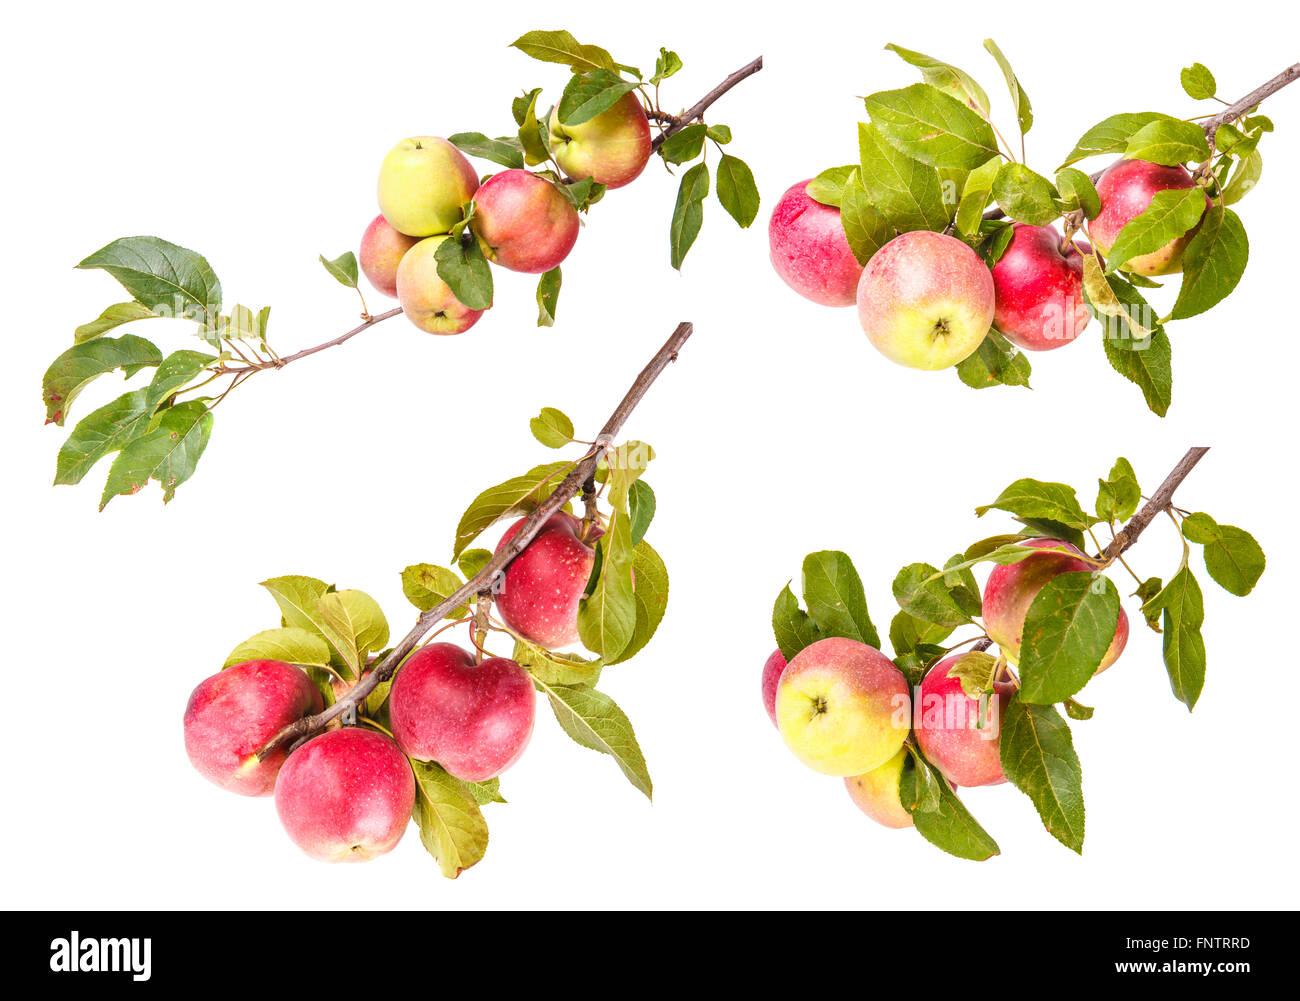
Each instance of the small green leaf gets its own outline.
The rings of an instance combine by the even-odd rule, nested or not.
[[[851,176],[857,169],[857,165],[846,165],[825,169],[806,183],[805,192],[808,196],[821,204],[839,208],[842,202],[844,186]]]
[[[654,73],[649,82],[653,85],[658,85],[664,80],[681,70],[683,64],[677,53],[661,47],[659,56],[656,60]]]
[[[992,509],[1002,510],[1021,518],[1046,519],[1058,522],[1071,528],[1082,530],[1091,526],[1095,521],[1083,512],[1073,488],[1066,484],[1040,481],[1030,478],[1023,478],[1014,482],[1004,489],[997,499],[989,504],[975,508],[975,514],[980,517]]]
[[[1141,491],[1133,467],[1126,458],[1120,457],[1110,471],[1109,478],[1099,480],[1099,490],[1096,506],[1097,515],[1104,521],[1126,521],[1134,515],[1141,501]]]
[[[842,191],[840,218],[847,241],[858,263],[865,265],[877,251],[894,238],[895,232],[883,215],[872,205],[858,174],[858,168],[854,167]]]
[[[636,605],[636,619],[632,637],[616,659],[606,662],[610,664],[626,662],[646,647],[656,632],[666,612],[669,590],[668,573],[661,557],[646,541],[642,540],[635,545],[633,552],[634,598]]]
[[[970,171],[965,180],[955,218],[956,230],[965,239],[971,239],[979,232],[981,221],[993,189],[993,184],[1004,162],[1000,157],[992,157],[980,166]]]
[[[956,366],[956,372],[963,383],[972,388],[981,389],[996,385],[1019,386],[1028,388],[1032,369],[1028,358],[996,330],[990,330],[981,344],[974,352]]]
[[[778,595],[773,608],[772,622],[776,643],[788,662],[803,649],[820,639],[824,638],[807,613],[800,608],[798,600],[787,584]]]
[[[428,612],[458,590],[466,582],[451,569],[425,563],[408,566],[401,573],[403,595],[421,612]],[[448,613],[445,618],[456,619],[464,617],[470,610],[465,604]]]
[[[1057,174],[1056,185],[1061,197],[1060,208],[1066,212],[1082,211],[1088,220],[1094,220],[1101,212],[1100,198],[1090,177],[1078,169],[1071,167],[1063,167]]]
[[[1125,148],[1125,159],[1137,159],[1168,166],[1175,166],[1190,162],[1202,162],[1210,157],[1208,143],[1203,128],[1197,123],[1168,118],[1160,118],[1144,125],[1131,135]]]
[[[1162,613],[1164,659],[1174,695],[1192,710],[1203,688],[1206,666],[1206,654],[1201,629],[1204,619],[1203,595],[1184,558],[1182,566],[1159,593],[1145,604],[1142,610],[1147,617]]]
[[[1067,166],[1079,160],[1098,155],[1111,154],[1123,151],[1127,146],[1131,137],[1151,122],[1175,120],[1170,116],[1155,112],[1141,112],[1114,115],[1095,125],[1082,136],[1062,165]]]
[[[617,65],[607,51],[597,46],[579,44],[571,33],[565,30],[552,31],[534,30],[526,33],[510,44],[536,60],[567,65],[578,73],[596,69],[617,70]]]
[[[732,132],[729,126],[719,124],[707,126],[707,137],[719,145],[724,145],[729,144],[732,140]]]
[[[909,754],[900,777],[900,800],[911,815],[917,830],[924,838],[944,851],[959,858],[981,861],[1001,853],[998,845],[975,820],[939,773],[925,761]],[[926,794],[926,789],[937,790],[937,798]]]
[[[824,551],[809,554],[803,562],[802,589],[809,616],[821,637],[845,637],[879,649],[879,636],[868,612],[863,584],[850,558],[844,552]]]
[[[320,254],[319,258],[320,262],[331,276],[343,286],[356,289],[358,285],[359,277],[357,260],[353,252],[349,251],[332,260],[328,259]]]
[[[97,338],[75,345],[64,352],[50,365],[43,378],[42,393],[47,423],[63,424],[71,404],[87,385],[100,376],[120,368],[128,379],[144,368],[161,364],[162,356],[157,347],[148,340],[129,334],[116,338]]]
[[[680,164],[696,159],[702,154],[706,133],[706,126],[701,123],[692,123],[670,136],[660,147],[660,156],[669,163]]]
[[[629,509],[632,546],[636,546],[643,540],[656,512],[656,497],[649,485],[639,479],[629,487]]]
[[[489,488],[478,495],[464,512],[457,527],[452,558],[458,558],[468,545],[483,531],[499,520],[514,514],[529,512],[558,487],[564,476],[570,469],[571,463],[555,462],[535,467],[525,474]]]
[[[941,571],[929,564],[915,563],[903,568],[893,581],[892,592],[901,609],[921,620],[941,626],[953,628],[968,623],[971,618],[958,603],[943,580]]]
[[[1185,189],[1169,189],[1156,192],[1146,209],[1127,223],[1120,231],[1107,257],[1106,273],[1112,273],[1132,259],[1153,253],[1182,236],[1196,225],[1205,213],[1205,196],[1202,190],[1196,187]]]
[[[253,660],[274,660],[301,666],[329,667],[330,653],[328,645],[316,632],[301,628],[283,627],[257,633],[237,646],[226,659],[223,668]]]
[[[636,83],[624,79],[615,71],[607,69],[594,69],[572,77],[563,92],[558,107],[558,118],[564,126],[575,126],[589,121],[612,107],[636,87]]]
[[[438,276],[447,284],[453,294],[465,307],[475,310],[489,309],[493,301],[493,281],[489,264],[484,256],[478,240],[448,237],[442,239],[435,252]]]
[[[998,205],[1008,217],[1016,221],[1040,226],[1049,224],[1061,215],[1058,205],[1061,196],[1049,180],[1020,163],[1009,162],[1002,165],[993,181],[992,192]]]
[[[1194,99],[1201,100],[1213,98],[1217,90],[1217,84],[1213,75],[1208,68],[1199,62],[1195,62],[1189,67],[1182,69],[1180,75],[1180,81],[1185,92]]]
[[[670,227],[671,264],[674,269],[680,270],[685,257],[700,231],[703,220],[703,203],[709,193],[709,173],[707,165],[701,162],[685,172],[682,177]]]
[[[97,319],[77,327],[74,333],[74,344],[80,344],[93,339],[121,325],[139,320],[153,318],[157,316],[151,309],[137,302],[132,301],[112,305],[106,308]]]
[[[723,154],[717,168],[717,196],[723,207],[741,228],[748,228],[756,219],[760,205],[760,197],[754,177],[748,165],[742,160],[729,154]]]
[[[591,687],[597,683],[601,674],[602,662],[568,653],[550,651],[517,635],[512,658],[534,678],[548,685],[579,685]]]
[[[536,293],[536,298],[538,309],[538,317],[537,326],[542,327],[550,327],[554,324],[559,295],[562,283],[562,275],[561,270],[559,265],[543,274],[539,280]]]
[[[529,426],[534,437],[544,445],[550,448],[560,448],[569,444],[573,439],[575,429],[572,420],[560,410],[550,407],[543,407],[538,416],[531,419]]]
[[[479,548],[467,550],[460,554],[457,565],[467,581],[473,578],[489,563],[493,555],[490,550]]]
[[[1029,131],[1033,123],[1033,114],[1030,100],[1012,69],[1009,62],[994,41],[990,38],[984,40],[984,47],[996,60],[1002,72],[1015,108],[1020,131],[1022,135]]]
[[[490,138],[479,132],[467,132],[450,135],[447,139],[465,154],[487,160],[510,169],[521,169],[525,166],[524,145],[518,137],[510,137]]]
[[[1232,177],[1223,189],[1221,201],[1224,206],[1231,205],[1239,201],[1256,186],[1262,174],[1262,157],[1258,150],[1254,150],[1241,160]]]

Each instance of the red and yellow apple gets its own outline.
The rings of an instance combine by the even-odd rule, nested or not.
[[[446,233],[461,219],[463,206],[470,201],[478,187],[478,176],[471,164],[453,144],[442,138],[423,136],[401,140],[386,156],[381,165],[377,189],[379,206],[382,214],[396,230],[407,236],[426,237]]]
[[[805,298],[822,305],[840,307],[853,305],[857,300],[858,283],[863,270],[850,248],[842,226],[840,212],[837,208],[819,203],[806,193],[806,179],[790,187],[774,207],[768,226],[770,260],[776,272],[789,287]]]
[[[899,829],[915,826],[912,817],[902,804],[900,796],[900,779],[908,754],[907,749],[900,749],[895,755],[883,764],[864,774],[845,778],[845,784],[852,800],[864,814],[885,827]]]
[[[1060,347],[1073,341],[1088,324],[1091,315],[1082,297],[1083,258],[1091,252],[1086,243],[1076,242],[1062,252],[1062,237],[1052,228],[1015,223],[1010,243],[992,269],[995,292],[994,326],[1014,344],[1027,350],[1041,351]]]
[[[915,708],[914,727],[918,743],[925,756],[954,785],[969,787],[998,784],[1006,781],[1000,762],[1000,732],[1007,705],[1016,690],[1014,683],[1006,676],[996,679],[992,694],[974,699],[966,693],[958,678],[950,676],[949,671],[963,656],[959,654],[945,658],[928,671],[920,686],[919,701]]]
[[[419,242],[419,238],[407,236],[395,230],[381,214],[374,219],[365,230],[360,245],[359,260],[360,268],[367,279],[379,292],[397,299],[397,270],[406,252]]]
[[[510,169],[493,175],[475,193],[475,212],[471,223],[488,259],[510,270],[525,273],[542,273],[558,266],[567,256],[576,242],[580,226],[578,214],[570,201],[551,181],[526,170]]]
[[[551,150],[560,168],[571,178],[580,180],[588,177],[610,189],[619,188],[629,183],[641,174],[652,153],[650,127],[644,108],[634,92],[629,92],[607,110],[580,124],[565,125],[560,122],[557,107],[551,114],[548,125]]]
[[[254,754],[284,727],[324,708],[320,691],[301,669],[281,661],[259,660],[236,664],[202,681],[191,694],[184,715],[184,741],[189,760],[204,777],[225,789],[246,796],[270,796],[287,753],[283,747],[275,749],[259,762]]]
[[[420,241],[403,256],[397,269],[396,286],[399,301],[407,318],[416,326],[425,332],[442,335],[459,334],[471,328],[481,316],[483,311],[469,308],[459,301],[438,273],[436,255],[438,248],[448,236],[434,236]]]
[[[1190,189],[1195,182],[1183,166],[1166,166],[1135,159],[1123,159],[1113,164],[1103,172],[1096,185],[1101,205],[1101,212],[1089,225],[1089,232],[1098,249],[1104,254],[1108,254],[1125,225],[1146,210],[1157,192],[1176,189]],[[1198,226],[1157,250],[1145,255],[1129,259],[1120,269],[1146,276],[1175,274],[1182,270],[1182,257]]]
[[[922,370],[939,370],[959,363],[979,347],[991,327],[995,310],[994,281],[989,269],[972,248],[954,237],[928,231],[912,231],[896,237],[878,251],[863,270],[856,293],[860,322],[872,344],[893,362]]]
[[[868,773],[886,762],[902,748],[911,727],[911,706],[906,680],[892,662],[881,652],[861,642],[837,637],[813,642],[788,662],[777,686],[776,708],[778,727],[788,747],[805,765],[823,774],[845,777]]]
[[[593,568],[595,552],[591,545],[601,536],[601,529],[592,527],[585,542],[581,537],[582,521],[562,510],[545,522],[528,546],[507,568],[500,592],[496,595],[496,607],[504,622],[517,633],[548,649],[556,649],[578,642],[577,611]],[[515,536],[525,519],[520,519],[505,532],[496,548],[497,553]]]

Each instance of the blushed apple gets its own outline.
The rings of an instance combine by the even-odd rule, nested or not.
[[[412,768],[393,741],[378,733],[357,727],[347,727],[315,736],[292,753],[281,770],[275,788],[276,810],[284,828],[296,845],[314,859],[327,862],[363,862],[385,854],[397,845],[410,821],[416,793]]]
[[[1000,762],[1000,732],[1007,705],[1016,690],[1015,684],[1005,676],[995,679],[993,693],[980,698],[971,698],[964,690],[959,679],[950,676],[949,671],[963,656],[958,654],[945,658],[928,671],[920,687],[919,702],[915,708],[914,726],[918,744],[925,755],[953,785],[969,787],[998,784],[1006,781]]]
[[[863,270],[850,248],[842,226],[840,212],[837,208],[819,203],[806,193],[806,180],[789,187],[774,208],[768,226],[770,260],[777,273],[788,286],[802,296],[821,305],[840,307],[853,305],[857,300],[858,283]]]
[[[1103,172],[1096,185],[1102,211],[1089,225],[1089,232],[1098,249],[1104,254],[1108,254],[1125,225],[1146,210],[1157,191],[1192,188],[1194,184],[1192,177],[1183,166],[1165,166],[1138,159],[1123,159],[1113,164]],[[1185,249],[1200,224],[1152,253],[1129,259],[1120,269],[1146,276],[1166,275],[1180,272]]]
[[[548,124],[551,150],[561,169],[571,178],[580,180],[588,177],[610,189],[619,188],[629,183],[641,174],[652,153],[650,127],[644,108],[634,92],[629,92],[611,107],[588,121],[574,125],[564,125],[559,121],[558,107],[552,111]]]
[[[360,268],[367,279],[376,290],[392,298],[397,298],[397,271],[401,260],[407,251],[419,242],[419,238],[407,236],[394,229],[381,213],[365,229],[360,245],[359,258]]]
[[[582,521],[562,510],[547,520],[525,550],[507,567],[502,587],[496,598],[496,607],[504,622],[516,632],[550,650],[571,645],[578,641],[577,611],[594,565],[595,552],[592,545],[602,534],[598,527],[591,527],[586,542],[581,537]],[[505,532],[496,548],[497,553],[515,536],[525,519],[520,519]]]
[[[422,136],[402,140],[386,156],[381,165],[377,191],[380,210],[390,224],[404,235],[422,238],[446,233],[461,219],[463,206],[470,201],[478,187],[478,175],[466,157],[445,138]]]
[[[861,642],[837,637],[815,641],[790,660],[779,680],[776,703],[778,727],[790,750],[807,766],[824,774],[845,777],[867,773],[885,763],[902,748],[911,727],[911,704],[905,679],[892,662],[879,651]]]
[[[896,237],[878,251],[863,270],[856,293],[860,323],[873,345],[892,361],[916,369],[937,370],[954,366],[978,349],[991,327],[995,310],[995,289],[990,270],[972,248],[954,237],[928,231],[912,231]]]
[[[254,754],[285,726],[324,709],[320,691],[301,669],[281,661],[259,660],[236,664],[202,681],[191,694],[184,715],[184,741],[189,760],[204,777],[225,789],[246,796],[270,796],[286,754],[285,748],[276,748],[259,762]]]
[[[471,328],[481,316],[483,311],[468,308],[458,300],[446,283],[438,274],[436,256],[439,245],[449,236],[437,236],[420,241],[403,256],[397,270],[396,283],[398,298],[406,316],[414,325],[425,332],[442,335],[459,334]]]
[[[476,209],[470,225],[479,238],[488,259],[510,270],[525,273],[542,273],[558,266],[567,256],[576,242],[580,226],[578,214],[569,199],[550,181],[526,170],[510,169],[494,175],[479,188],[474,199]]]
[[[774,725],[778,725],[776,709],[776,700],[777,690],[781,675],[787,665],[784,657],[779,649],[771,654],[764,664],[762,675],[762,695],[764,706]]]
[[[1023,541],[1021,545],[1047,549],[1064,549],[1064,553],[1047,552],[1034,554],[1014,564],[995,567],[991,572],[984,588],[982,620],[987,633],[1012,665],[1018,665],[1026,615],[1037,593],[1054,577],[1065,572],[1093,572],[1096,567],[1082,559],[1083,554],[1074,546],[1059,540],[1039,538]],[[1115,635],[1096,672],[1100,674],[1115,662],[1123,651],[1129,634],[1129,625],[1126,613],[1121,606]]]
[[[878,823],[888,828],[899,829],[915,826],[912,817],[902,804],[900,794],[900,781],[903,767],[908,757],[908,751],[904,748],[883,764],[864,774],[845,778],[845,784],[851,799],[862,812]]]
[[[1076,242],[1062,252],[1062,237],[1052,228],[1016,223],[1013,228],[1012,239],[992,270],[995,292],[994,326],[1011,342],[1027,350],[1041,351],[1060,347],[1073,341],[1087,325],[1091,315],[1084,301],[1082,291],[1083,260],[1092,251],[1086,243]]]
[[[416,652],[400,668],[390,691],[389,704],[392,732],[402,750],[413,759],[436,762],[452,775],[466,781],[484,781],[500,774],[518,760],[530,740],[535,718],[535,692],[530,676],[514,660],[489,658],[476,665],[471,654],[450,643],[432,643]]]

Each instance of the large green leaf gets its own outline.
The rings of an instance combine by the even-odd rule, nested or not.
[[[600,68],[571,77],[563,92],[558,108],[559,121],[564,125],[571,126],[584,124],[610,108],[636,87],[636,82],[623,79],[616,71]]]
[[[841,223],[849,246],[859,264],[865,265],[873,255],[895,236],[893,228],[881,212],[872,204],[860,177],[858,168],[854,166],[845,182],[841,193],[840,212]]]
[[[717,197],[722,206],[741,228],[748,228],[757,217],[760,205],[760,197],[753,173],[746,162],[730,154],[723,154],[717,168]]]
[[[893,581],[892,592],[901,609],[921,620],[941,626],[954,628],[969,622],[971,617],[960,605],[943,579],[942,572],[930,564],[916,563],[904,567]]]
[[[78,423],[58,453],[55,485],[76,484],[102,458],[125,447],[129,442],[147,432],[153,411],[147,404],[147,391],[140,389],[122,396],[88,415]]]
[[[983,115],[936,87],[926,83],[918,83],[899,90],[879,92],[864,98],[872,122],[889,141],[909,155],[932,166],[974,169],[998,154],[997,142],[990,124]]]
[[[455,236],[443,239],[436,249],[435,254],[438,275],[461,304],[472,310],[485,310],[491,307],[494,294],[494,285],[490,268],[477,239],[463,239]]]
[[[1000,167],[993,181],[992,193],[999,206],[1010,219],[1032,225],[1041,226],[1049,224],[1061,215],[1059,205],[1060,195],[1049,180],[1020,163],[1007,162]]]
[[[981,861],[1001,853],[998,845],[976,821],[940,774],[926,762],[909,754],[900,777],[900,800],[913,819],[917,831],[927,840],[944,851],[959,858]]]
[[[153,478],[162,485],[164,504],[173,498],[177,487],[192,475],[210,437],[212,418],[206,405],[200,401],[190,401],[165,410],[152,421],[150,430],[126,444],[112,464],[100,505],[101,512],[115,496],[137,493]]]
[[[1097,155],[1118,153],[1126,148],[1131,137],[1149,123],[1160,120],[1171,120],[1171,116],[1156,112],[1140,112],[1113,115],[1089,129],[1079,140],[1061,166],[1067,166],[1082,159]]]
[[[1249,253],[1248,240],[1244,226],[1235,212],[1215,205],[1205,213],[1204,221],[1188,243],[1183,259],[1183,280],[1171,316],[1179,319],[1197,315],[1215,306],[1234,290],[1244,272]]]
[[[981,517],[991,509],[1002,510],[1022,518],[1051,520],[1075,529],[1084,530],[1096,521],[1084,512],[1077,498],[1074,488],[1062,483],[1041,481],[1030,478],[1022,478],[1012,483],[990,504],[978,506],[974,513]]]
[[[1106,268],[1108,273],[1118,270],[1132,259],[1154,253],[1185,234],[1200,221],[1205,212],[1205,194],[1198,188],[1162,190],[1156,193],[1145,210],[1126,224],[1120,231],[1107,257]]]
[[[938,172],[934,167],[924,164],[896,148],[873,124],[859,123],[860,179],[870,201],[893,228],[901,232],[916,230],[942,230],[948,225],[949,215],[943,201]]]
[[[631,723],[619,707],[604,693],[581,686],[549,685],[534,678],[537,688],[547,695],[556,718],[567,735],[583,747],[611,755],[630,782],[648,798],[652,798],[653,788],[644,757],[636,740]]]
[[[421,842],[437,862],[443,875],[452,879],[482,859],[488,845],[488,829],[475,796],[464,783],[447,773],[436,763],[411,760],[417,790],[413,818],[418,826]]]
[[[1110,580],[1083,570],[1059,574],[1047,582],[1034,598],[1025,617],[1019,663],[1021,678],[1021,698],[1026,702],[1049,704],[1062,701],[1076,694],[1094,675],[1115,635],[1120,609],[1119,594]]]
[[[642,539],[633,548],[633,573],[634,581],[633,594],[636,612],[634,629],[631,639],[614,660],[606,661],[611,664],[627,661],[641,651],[650,641],[661,623],[666,611],[669,589],[669,580],[666,567],[658,553]]]
[[[236,646],[226,659],[222,668],[253,660],[274,660],[303,666],[328,667],[330,663],[329,645],[315,631],[292,627],[282,627],[260,632]]]
[[[118,239],[83,260],[77,267],[81,269],[103,269],[117,279],[136,301],[158,315],[192,319],[207,326],[214,326],[221,307],[222,293],[220,283],[207,261],[199,254],[156,237],[140,236]]]
[[[1002,72],[1016,112],[1019,129],[1022,135],[1031,129],[1033,122],[1033,114],[1030,101],[1006,57],[991,38],[984,40],[984,48],[994,57]]]
[[[1185,556],[1182,566],[1158,594],[1144,605],[1143,612],[1149,617],[1162,612],[1163,651],[1165,664],[1174,695],[1191,710],[1198,700],[1204,684],[1206,665],[1206,653],[1201,630],[1204,619],[1203,596],[1199,585],[1189,568]]]
[[[1149,162],[1170,166],[1191,162],[1201,162],[1209,158],[1209,146],[1202,126],[1198,123],[1163,117],[1144,124],[1129,137],[1125,150],[1125,158],[1145,160]]]
[[[485,490],[474,499],[461,517],[456,532],[452,557],[457,559],[470,543],[495,522],[511,515],[531,511],[557,487],[573,464],[565,462],[555,462],[535,467],[521,476],[512,478]]]
[[[670,251],[672,268],[680,270],[685,257],[700,232],[703,220],[703,202],[708,196],[710,179],[707,165],[703,161],[683,173],[670,226]]]
[[[549,31],[543,30],[532,30],[519,37],[511,45],[537,60],[567,65],[579,73],[595,69],[617,70],[618,66],[606,50],[597,46],[580,44],[568,30]]]
[[[100,376],[121,368],[128,379],[144,368],[158,365],[162,360],[162,354],[154,344],[143,338],[128,334],[117,338],[97,338],[75,345],[64,352],[50,365],[43,378],[42,395],[46,410],[46,421],[63,425],[71,404],[87,385]]]
[[[778,595],[773,607],[772,622],[775,637],[778,647],[788,662],[803,649],[820,639],[824,638],[809,616],[799,605],[798,600],[787,584]]]
[[[862,582],[850,558],[844,552],[823,551],[809,554],[802,564],[802,588],[808,614],[821,636],[849,638],[879,649],[880,643],[878,633],[869,616]]]
[[[1054,707],[1027,703],[1014,696],[1007,707],[1001,726],[999,751],[1003,772],[1008,780],[1031,799],[1047,831],[1076,853],[1082,853],[1085,824],[1081,766],[1073,745],[1068,724]]]

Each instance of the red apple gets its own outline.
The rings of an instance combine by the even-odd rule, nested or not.
[[[553,183],[527,170],[511,169],[495,174],[479,188],[475,195],[475,211],[471,224],[489,259],[512,271],[541,274],[558,266],[567,256],[576,242],[580,226],[578,214],[569,200]]]
[[[477,322],[483,311],[470,309],[459,301],[437,272],[436,252],[441,242],[450,237],[436,236],[420,241],[403,256],[397,270],[396,285],[399,300],[408,319],[422,331],[443,335],[458,334],[467,330]]]
[[[276,809],[282,824],[295,844],[314,859],[327,862],[365,862],[391,851],[401,838],[411,818],[416,793],[412,768],[393,741],[378,733],[357,727],[347,727],[314,737],[291,754],[281,771],[275,787]]]
[[[984,588],[982,618],[987,633],[1013,666],[1019,662],[1024,623],[1029,608],[1037,594],[1048,581],[1059,574],[1069,572],[1093,572],[1095,567],[1081,558],[1084,554],[1068,543],[1058,540],[1041,538],[1023,541],[1022,545],[1038,548],[1059,548],[1068,551],[1064,553],[1037,553],[1013,564],[994,567]],[[1100,674],[1115,662],[1123,651],[1129,632],[1129,623],[1125,612],[1121,606],[1115,635],[1096,672]]]
[[[764,665],[762,675],[762,695],[764,706],[774,725],[778,725],[776,706],[777,689],[782,674],[787,664],[783,655],[779,649],[771,654]]]
[[[900,782],[902,770],[909,752],[904,748],[883,764],[864,774],[845,778],[845,784],[851,798],[857,807],[869,817],[885,827],[899,829],[915,826],[912,817],[901,803]]]
[[[283,748],[276,749],[259,762],[253,755],[279,731],[300,718],[323,710],[322,693],[301,669],[280,661],[260,660],[236,664],[202,681],[191,694],[184,715],[185,748],[192,764],[206,778],[225,789],[247,796],[270,796],[287,752]]]
[[[1060,347],[1074,340],[1088,324],[1091,316],[1082,296],[1083,260],[1090,250],[1086,243],[1075,243],[1062,253],[1060,234],[1051,228],[1015,223],[1010,244],[992,269],[996,297],[994,325],[1011,342],[1024,349],[1039,351]]]
[[[806,193],[807,179],[790,187],[777,203],[770,218],[768,230],[771,263],[782,280],[800,295],[818,304],[830,306],[850,306],[856,302],[858,281],[863,269],[856,259],[844,234],[839,209],[818,202]]]
[[[411,656],[399,670],[390,692],[389,704],[393,735],[404,752],[414,759],[436,762],[452,775],[466,781],[484,781],[501,773],[519,758],[531,737],[535,716],[535,692],[529,675],[513,660],[489,657],[476,666],[470,654],[451,643],[432,643]]]
[[[1007,704],[1016,691],[1014,683],[1003,677],[994,682],[994,693],[979,700],[967,695],[958,679],[949,675],[949,671],[962,657],[959,653],[942,660],[927,673],[921,684],[919,701],[915,708],[914,727],[919,746],[926,756],[952,784],[968,787],[998,784],[1006,781],[1000,762],[1000,731]]]
[[[508,567],[500,593],[496,597],[496,606],[504,622],[516,632],[549,650],[571,645],[578,641],[577,610],[594,566],[594,549],[580,538],[582,520],[565,512],[558,512],[543,524],[531,543]],[[513,538],[525,519],[521,519],[506,531],[496,548],[498,552]],[[588,537],[593,544],[602,532],[593,526]]]
[[[1096,185],[1102,211],[1089,225],[1089,233],[1102,254],[1108,254],[1124,226],[1146,209],[1157,192],[1174,189],[1187,189],[1195,186],[1192,177],[1183,166],[1165,166],[1141,160],[1125,159],[1113,164],[1103,172]],[[1129,259],[1120,269],[1150,277],[1181,272],[1183,253],[1199,225],[1153,253]]]
[[[856,293],[860,323],[873,345],[892,361],[915,369],[936,370],[954,366],[978,349],[991,327],[995,310],[994,280],[986,264],[969,246],[954,237],[928,231],[911,231],[894,238],[873,256],[862,273]]]
[[[419,242],[419,238],[407,236],[394,229],[383,216],[379,215],[368,225],[361,240],[359,258],[360,268],[367,279],[378,291],[392,298],[397,298],[397,272],[401,259],[409,249]]]
[[[588,177],[610,189],[622,187],[641,175],[652,153],[651,131],[645,111],[635,92],[629,92],[611,107],[586,122],[575,125],[564,125],[559,122],[558,107],[552,112],[548,123],[550,147],[560,168],[571,178],[580,180]]]

